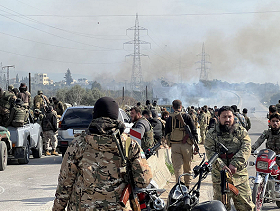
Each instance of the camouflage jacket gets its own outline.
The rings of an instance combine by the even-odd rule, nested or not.
[[[220,183],[220,172],[225,165],[228,166],[231,164],[237,168],[237,172],[233,176],[233,181],[234,185],[238,185],[242,183],[248,179],[247,165],[247,161],[250,155],[251,151],[251,140],[245,128],[236,124],[235,124],[230,132],[222,132],[219,127],[218,123],[215,128],[211,128],[206,135],[205,146],[206,153],[209,160],[211,156],[213,156],[215,152],[219,152],[218,143],[219,142],[225,145],[228,149],[228,154],[233,154],[232,158],[223,158],[219,157],[216,161],[213,166],[212,173],[212,178],[213,182]]]
[[[125,186],[125,182],[118,170],[121,165],[121,158],[115,142],[110,135],[98,135],[94,134],[88,135],[84,133],[74,138],[74,139],[66,152],[62,163],[53,207],[53,211],[64,210],[68,206],[67,210],[76,211],[83,211],[87,210],[91,211],[96,210],[122,210],[122,208],[119,204],[119,199]],[[137,142],[132,140],[129,150],[128,157],[132,164],[132,168],[135,185],[141,188],[146,187],[149,183],[152,177],[151,172],[141,148]],[[122,141],[125,142],[126,136],[122,134]]]
[[[276,154],[280,154],[280,131],[277,131],[274,135],[272,132],[271,128],[267,129],[269,130],[264,130],[263,134],[262,134],[252,146],[252,150],[256,150],[265,140],[267,140],[266,144],[266,148],[273,150]]]

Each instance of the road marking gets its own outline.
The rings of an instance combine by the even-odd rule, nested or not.
[[[4,193],[5,189],[4,188],[0,186],[0,194]]]

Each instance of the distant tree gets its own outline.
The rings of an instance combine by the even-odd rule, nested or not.
[[[19,75],[17,73],[16,78],[16,83],[19,83]]]
[[[102,89],[101,84],[96,81],[95,80],[92,84],[91,88],[92,90],[95,89],[101,90]]]
[[[80,85],[76,85],[73,87],[67,92],[66,97],[67,100],[70,104],[75,105],[81,105],[82,100],[85,96],[86,92],[84,88],[83,89]]]
[[[66,71],[65,76],[65,78],[64,76],[66,83],[66,85],[70,85],[73,81],[73,79],[70,71],[68,67],[67,73]]]
[[[58,98],[57,99],[63,102],[70,103],[66,101],[66,99],[67,95],[66,97],[68,90],[67,88],[62,88],[64,89],[59,89],[56,91],[56,95],[54,95]]]

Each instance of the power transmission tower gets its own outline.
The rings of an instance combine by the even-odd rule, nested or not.
[[[207,68],[207,64],[209,64],[212,62],[207,61],[207,58],[211,57],[209,55],[205,53],[205,51],[204,42],[202,46],[202,50],[201,54],[196,55],[199,56],[201,56],[201,60],[195,63],[199,63],[202,65],[198,68],[196,69],[200,70],[200,76],[199,81],[207,81],[208,79],[208,75],[207,70],[209,70],[209,68]]]
[[[147,30],[147,29],[140,26],[139,27],[138,14],[136,14],[135,26],[129,28],[126,30],[134,30],[134,40],[123,43],[126,44],[134,44],[134,53],[125,56],[133,56],[133,65],[132,70],[131,81],[132,97],[139,101],[143,101],[144,97],[144,91],[143,80],[140,57],[143,56],[149,56],[140,53],[140,44],[151,44],[148,42],[140,40],[140,30]]]
[[[9,82],[9,68],[11,67],[15,68],[15,65],[8,65],[1,68],[3,69],[7,68],[7,77],[6,90],[8,90]]]

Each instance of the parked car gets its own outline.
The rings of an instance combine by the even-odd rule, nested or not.
[[[71,107],[67,108],[61,117],[60,122],[59,120],[58,135],[58,145],[57,147],[58,151],[62,153],[62,157],[65,153],[67,149],[67,148],[73,139],[75,134],[81,133],[87,129],[92,120],[93,106],[77,106],[75,107]],[[130,121],[130,117],[128,117],[124,110],[120,109],[119,108],[119,113],[118,120],[123,121],[126,127],[125,132],[128,133],[133,124]]]

